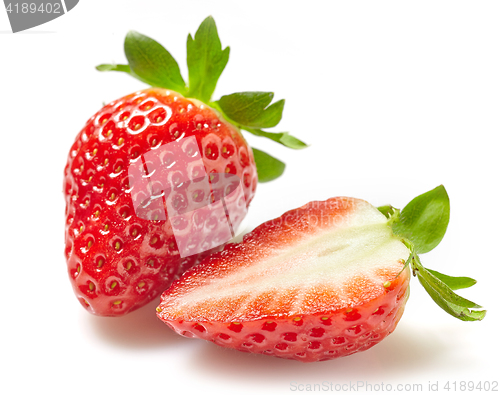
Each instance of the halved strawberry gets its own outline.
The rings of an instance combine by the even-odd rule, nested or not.
[[[108,104],[91,117],[77,136],[69,154],[64,175],[64,189],[66,204],[65,254],[71,282],[81,304],[91,313],[106,316],[119,316],[141,307],[163,291],[185,270],[198,262],[200,258],[230,240],[244,217],[256,191],[257,179],[261,182],[269,181],[281,175],[285,165],[269,155],[249,146],[241,133],[241,129],[269,138],[293,149],[305,148],[305,144],[285,132],[279,133],[264,132],[261,128],[272,128],[280,122],[284,105],[283,99],[271,105],[274,95],[270,92],[242,92],[224,96],[217,101],[211,101],[212,93],[229,57],[229,48],[222,49],[214,21],[210,16],[201,25],[194,38],[189,35],[187,45],[189,84],[185,83],[176,62],[167,50],[155,41],[136,32],[129,32],[125,40],[125,51],[129,65],[98,65],[99,70],[125,72],[155,87],[127,95]]]
[[[438,188],[413,200],[402,213],[390,207],[377,208],[362,200],[344,197],[333,198],[323,202],[312,202],[261,225],[244,237],[241,243],[227,245],[223,251],[212,255],[173,284],[163,295],[157,310],[157,316],[180,335],[209,340],[225,347],[308,362],[330,359],[369,349],[393,331],[402,315],[408,295],[409,263],[422,281],[424,277],[441,302],[453,310],[454,315],[462,319],[482,319],[485,313],[468,310],[478,306],[454,294],[445,283],[421,265],[416,252],[423,252],[441,240],[448,222],[449,204],[443,187]],[[417,229],[423,227],[421,218],[427,218],[428,225],[433,226],[433,234],[428,237]],[[396,226],[403,236],[393,233]],[[453,303],[449,300],[453,293]]]

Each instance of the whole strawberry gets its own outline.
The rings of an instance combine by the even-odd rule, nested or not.
[[[179,334],[211,341],[221,346],[243,351],[308,362],[325,360],[345,356],[371,348],[394,330],[402,315],[409,293],[410,268],[437,304],[453,316],[466,321],[481,320],[486,312],[474,310],[481,307],[455,294],[453,290],[472,286],[476,281],[466,277],[451,277],[423,267],[417,254],[428,252],[440,242],[447,228],[449,217],[449,201],[445,188],[441,186],[414,199],[401,212],[389,206],[377,208],[362,200],[343,197],[333,198],[323,202],[312,202],[261,225],[245,236],[242,243],[227,245],[222,252],[216,252],[196,267],[188,271],[165,292],[157,309],[157,316]]]
[[[222,50],[214,21],[210,16],[201,25],[194,38],[188,37],[187,48],[189,83],[187,87],[176,62],[168,52],[157,42],[136,32],[130,32],[125,39],[125,51],[129,65],[102,65],[97,68],[102,71],[110,70],[128,73],[153,87],[125,96],[106,105],[91,118],[77,136],[70,152],[65,170],[64,189],[66,204],[65,254],[71,281],[78,299],[89,312],[104,316],[119,316],[141,307],[163,291],[187,269],[231,239],[245,215],[256,190],[257,182],[269,181],[282,174],[285,164],[265,153],[249,147],[241,133],[241,128],[295,149],[305,148],[305,144],[286,133],[271,133],[261,129],[276,126],[280,121],[284,105],[283,99],[270,105],[274,95],[269,92],[243,92],[221,97],[217,102],[211,102],[212,92],[229,58],[229,48]]]

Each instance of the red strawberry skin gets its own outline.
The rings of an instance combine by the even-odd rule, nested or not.
[[[400,258],[387,265],[383,262],[364,272],[350,272],[350,267],[345,268],[348,275],[339,274],[339,284],[331,284],[328,273],[321,272],[315,277],[290,280],[286,273],[293,273],[310,251],[301,252],[301,245],[312,246],[325,235],[344,229],[351,237],[359,224],[378,227],[382,223],[380,237],[384,237],[385,218],[374,207],[361,200],[348,198],[333,198],[323,202],[312,202],[261,225],[245,236],[242,243],[225,245],[224,251],[213,254],[196,267],[188,271],[165,292],[157,309],[157,316],[180,335],[208,340],[227,348],[307,362],[327,360],[348,355],[371,348],[393,331],[402,315],[409,292],[409,268],[402,271],[404,260]],[[401,256],[405,255],[405,249],[395,237],[389,235],[389,241]],[[318,256],[334,252],[332,247],[320,247]],[[252,269],[265,261],[274,263],[258,270]],[[210,290],[221,294],[211,299]],[[266,285],[269,279],[277,278],[271,285]],[[259,281],[265,285],[255,285]]]
[[[237,129],[223,120],[216,111],[194,100],[189,100],[174,92],[156,88],[151,88],[124,97],[106,105],[90,119],[77,137],[70,151],[64,174],[64,192],[66,203],[65,253],[70,279],[78,299],[89,312],[103,316],[119,316],[139,308],[158,295],[187,269],[196,264],[205,253],[181,257],[170,221],[148,219],[137,215],[134,204],[139,185],[128,172],[129,166],[167,144],[194,137],[197,144],[205,172],[233,174],[239,177],[247,208],[256,192],[257,174],[252,152]],[[183,215],[200,205],[193,200],[192,189],[172,189],[169,197],[176,214]],[[210,226],[209,232],[216,237],[220,229],[220,224],[207,221],[201,226]],[[185,179],[195,178],[195,174],[174,173],[174,167],[171,174],[180,174],[184,179],[184,186],[190,182]],[[242,211],[232,225],[235,230],[247,211]],[[183,224],[185,233],[189,234],[191,224]]]
[[[270,316],[261,319],[244,322],[197,322],[180,320],[166,321],[169,326],[179,334],[186,337],[194,337],[211,341],[221,346],[245,352],[257,353],[306,362],[322,361],[345,356],[371,348],[382,340],[394,330],[403,313],[408,294],[408,281],[401,279],[385,294],[369,303],[364,304],[354,309],[344,309],[332,313],[289,317]]]

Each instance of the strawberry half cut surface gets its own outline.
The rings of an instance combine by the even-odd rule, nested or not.
[[[362,200],[344,197],[333,198],[322,202],[312,202],[261,225],[245,236],[241,243],[227,245],[224,250],[213,254],[196,267],[188,271],[165,292],[157,309],[157,316],[180,335],[208,340],[224,347],[307,362],[326,360],[348,355],[371,348],[393,331],[402,315],[409,292],[410,267],[436,302],[452,315],[463,320],[481,320],[486,312],[470,310],[479,306],[456,295],[452,290],[472,285],[474,280],[463,277],[451,277],[426,269],[421,265],[417,252],[423,252],[440,241],[448,224],[449,208],[446,204],[447,194],[442,186],[413,200],[402,212],[389,206],[377,208]],[[419,227],[433,226],[433,236],[425,235]],[[444,282],[445,277],[456,285],[451,287]],[[444,191],[444,203],[438,208]]]
[[[217,102],[211,99],[217,82],[229,58],[229,47],[222,49],[214,20],[209,16],[202,23],[194,37],[188,35],[187,48],[189,83],[185,83],[176,62],[169,52],[153,39],[132,31],[127,34],[124,47],[128,64],[97,66],[100,71],[117,71],[128,74],[152,86],[108,103],[88,120],[71,147],[64,173],[64,190],[66,205],[65,255],[70,279],[78,299],[89,312],[103,316],[120,316],[141,307],[160,294],[187,269],[198,263],[206,255],[223,247],[236,233],[256,192],[257,182],[271,181],[283,173],[285,164],[264,152],[250,147],[242,134],[242,130],[270,139],[290,148],[300,149],[307,145],[285,132],[277,133],[262,130],[274,127],[280,122],[284,106],[284,99],[271,104],[274,96],[272,92],[241,92],[223,96]]]

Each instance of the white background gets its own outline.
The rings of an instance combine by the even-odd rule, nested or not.
[[[441,394],[447,381],[498,381],[498,343],[499,213],[500,3],[493,1],[307,1],[114,1],[83,0],[67,15],[23,33],[11,34],[6,13],[0,9],[0,162],[1,192],[0,239],[1,351],[0,392],[7,394],[206,394],[288,394],[300,384],[367,382],[372,385],[422,384],[425,391],[430,383],[438,382]],[[177,59],[186,77],[185,44],[188,32],[194,33],[205,16],[214,15],[223,45],[231,47],[231,55],[214,97],[242,90],[274,90],[276,99],[287,98],[281,130],[287,130],[312,145],[304,151],[293,151],[252,136],[248,142],[286,161],[287,170],[281,179],[259,187],[248,216],[248,229],[309,201],[341,195],[362,198],[377,206],[388,203],[401,208],[417,195],[444,183],[450,196],[452,213],[448,231],[439,248],[422,257],[424,265],[451,275],[468,275],[478,280],[477,285],[460,293],[489,309],[484,322],[460,322],[438,309],[413,278],[411,297],[397,331],[371,350],[342,359],[310,364],[225,350],[203,341],[181,338],[154,317],[155,302],[123,318],[104,318],[88,315],[73,296],[64,261],[64,202],[62,192],[63,170],[71,143],[87,119],[105,103],[145,86],[122,73],[98,73],[93,66],[108,62],[124,62],[123,39],[130,28],[160,40]]]

